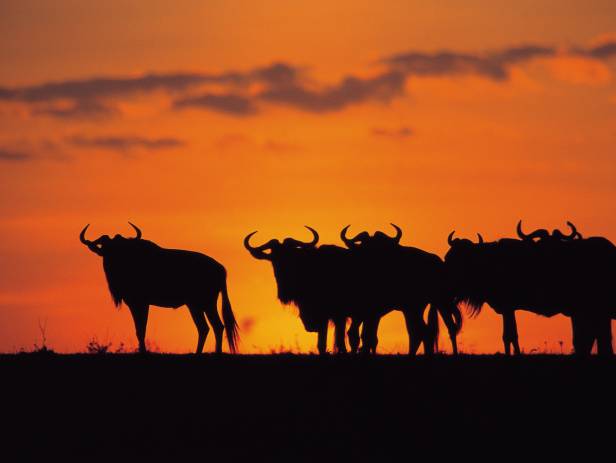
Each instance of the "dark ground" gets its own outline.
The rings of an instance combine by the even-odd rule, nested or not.
[[[277,459],[288,461],[418,461],[418,453],[431,453],[437,461],[450,454],[475,460],[484,455],[495,461],[512,458],[553,457],[584,451],[583,461],[591,461],[602,451],[610,452],[601,459],[612,462],[616,446],[616,360],[545,356],[506,358],[499,356],[471,356],[410,359],[404,356],[352,357],[326,357],[285,355],[261,356],[97,355],[16,354],[0,356],[0,396],[2,403],[2,454],[11,457],[2,461],[54,461],[58,458],[82,457],[84,461],[166,460],[192,456],[194,461],[270,461]]]

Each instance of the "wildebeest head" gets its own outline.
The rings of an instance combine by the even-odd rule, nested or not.
[[[489,271],[483,250],[484,241],[482,236],[478,233],[478,242],[475,243],[469,239],[461,238],[454,238],[455,230],[448,235],[448,243],[450,248],[446,254],[444,259],[447,271],[448,282],[458,302],[465,302],[470,308],[473,313],[477,312],[483,303],[483,299],[481,295],[481,289],[484,283],[483,278],[484,272]]]
[[[103,257],[103,265],[109,288],[116,307],[122,303],[124,283],[127,275],[132,269],[125,263],[130,261],[134,253],[142,251],[140,245],[138,250],[135,246],[136,243],[147,245],[155,246],[152,242],[141,240],[142,232],[138,227],[129,222],[131,226],[136,231],[136,236],[132,238],[126,238],[118,234],[111,238],[107,235],[103,235],[95,240],[91,241],[85,237],[89,224],[84,227],[79,236],[81,242],[96,254]]]
[[[364,231],[351,238],[347,237],[346,235],[350,225],[348,225],[341,230],[340,237],[341,239],[349,249],[353,249],[370,247],[375,249],[380,248],[384,248],[398,245],[402,236],[402,230],[395,224],[391,223],[392,227],[396,230],[395,236],[391,237],[380,231],[375,232],[371,237],[368,232]]]
[[[547,239],[551,239],[557,241],[570,241],[574,239],[582,239],[582,235],[577,230],[574,224],[568,221],[567,224],[571,230],[571,232],[568,236],[558,229],[554,229],[550,235],[547,229],[538,229],[529,234],[525,234],[522,229],[522,221],[520,220],[517,225],[516,230],[519,238],[524,241],[531,242],[537,239],[542,241]]]
[[[250,239],[256,232],[252,232],[244,238],[244,245],[251,255],[257,259],[271,261],[277,285],[277,297],[284,304],[293,303],[299,310],[300,317],[307,331],[317,331],[324,320],[318,306],[319,294],[318,281],[319,277],[318,273],[323,270],[319,268],[318,250],[316,246],[319,240],[319,236],[316,230],[308,226],[304,226],[313,234],[313,239],[309,242],[300,241],[293,238],[285,238],[281,243],[278,239],[273,239],[259,246],[251,246]]]
[[[103,257],[111,255],[122,249],[127,241],[137,240],[141,239],[142,233],[140,229],[129,221],[129,223],[136,232],[136,236],[133,238],[125,238],[118,234],[116,234],[112,240],[108,235],[103,235],[93,241],[86,239],[85,235],[89,226],[89,224],[84,227],[79,236],[81,242],[89,248],[90,250],[98,255]]]
[[[286,238],[281,242],[277,239],[272,239],[264,244],[257,246],[251,246],[250,241],[251,237],[257,233],[257,230],[247,235],[244,240],[244,245],[251,255],[257,259],[271,261],[278,288],[278,297],[283,303],[287,304],[295,301],[298,295],[302,291],[303,285],[302,281],[307,272],[306,265],[312,251],[314,251],[319,239],[319,235],[313,228],[306,226],[313,236],[312,241],[308,242],[299,241],[293,238]]]

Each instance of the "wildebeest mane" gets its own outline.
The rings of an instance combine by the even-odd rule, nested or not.
[[[483,300],[475,296],[466,296],[456,299],[456,305],[460,306],[461,305],[465,306],[470,317],[474,317],[479,314],[484,303]]]
[[[115,265],[107,259],[104,259],[103,265],[108,287],[110,293],[115,306],[118,307],[122,304],[122,297],[121,284],[122,280],[123,280],[118,272],[122,270]]]
[[[133,271],[139,272],[146,264],[148,255],[161,249],[158,245],[148,240],[138,239],[130,239],[120,238],[121,241],[115,243],[113,254],[103,258],[103,266],[108,286],[109,291],[115,306],[119,307],[127,296],[124,293],[127,281]]]

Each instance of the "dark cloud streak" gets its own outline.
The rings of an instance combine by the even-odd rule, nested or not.
[[[272,87],[258,95],[259,98],[269,102],[288,105],[305,111],[319,113],[340,110],[350,105],[375,100],[387,102],[393,98],[404,93],[405,78],[400,72],[388,72],[369,79],[362,79],[350,76],[344,79],[337,85],[318,91],[313,91],[297,85],[289,85]]]
[[[461,53],[446,51],[434,53],[425,53],[413,52],[394,55],[384,59],[383,63],[409,76],[439,77],[444,76],[467,75],[477,75],[498,81],[503,81],[509,78],[509,66],[536,58],[553,56],[556,52],[555,48],[530,45],[508,48],[494,53],[482,55]]]
[[[174,138],[159,138],[153,139],[137,136],[116,136],[94,137],[86,137],[77,135],[67,139],[68,143],[77,147],[94,148],[105,149],[123,153],[135,149],[161,150],[181,147],[185,145],[185,141]]]
[[[533,44],[526,44],[483,53],[470,53],[447,50],[431,53],[411,51],[386,57],[378,62],[386,68],[373,77],[359,77],[352,74],[332,85],[314,85],[307,83],[300,68],[281,62],[240,72],[232,71],[217,73],[184,72],[170,73],[153,73],[129,77],[105,77],[44,83],[36,85],[0,89],[0,101],[12,101],[28,104],[32,114],[65,119],[96,119],[120,114],[114,103],[118,100],[155,92],[163,92],[172,97],[172,109],[193,108],[212,111],[238,117],[258,114],[262,103],[289,106],[305,112],[322,113],[342,110],[352,105],[375,101],[387,102],[404,94],[407,79],[415,77],[445,77],[473,75],[501,82],[509,80],[512,65],[522,64],[535,59],[552,57],[558,54],[581,56],[599,60],[607,60],[616,56],[616,40],[587,48],[572,48],[560,52],[556,47]]]
[[[28,161],[34,159],[34,157],[32,154],[21,151],[18,151],[4,148],[0,148],[0,162],[19,162]]]
[[[246,97],[232,94],[203,94],[205,95],[193,96],[177,100],[173,102],[174,109],[193,108],[202,108],[209,109],[236,116],[245,116],[252,115],[257,113],[257,107],[250,97]]]

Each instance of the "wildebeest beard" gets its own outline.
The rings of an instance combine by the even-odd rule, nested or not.
[[[286,256],[277,260],[272,262],[274,271],[274,275],[277,283],[277,298],[284,304],[296,304],[306,296],[306,287],[308,283],[306,271],[301,267],[307,263],[307,250],[298,250],[291,256]]]

